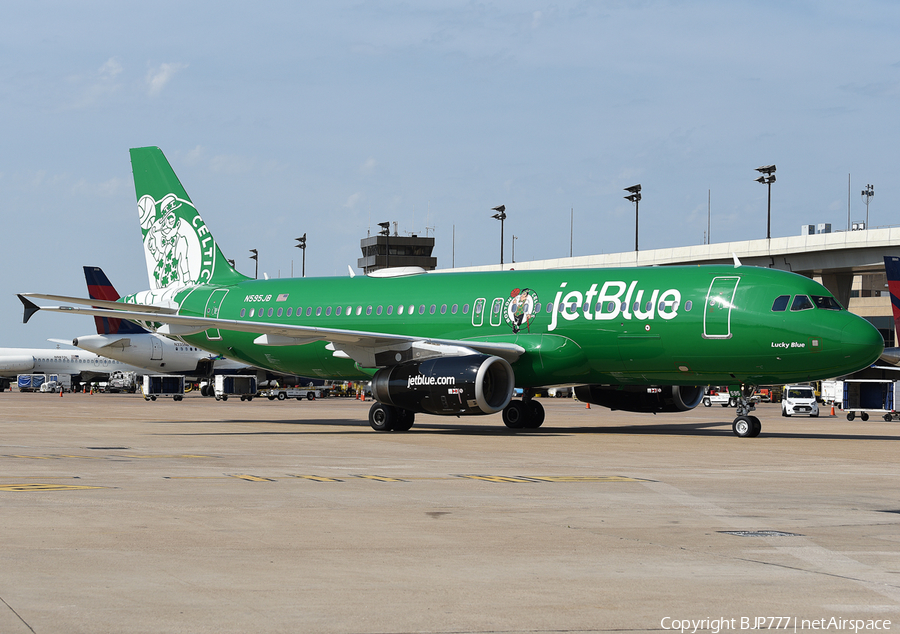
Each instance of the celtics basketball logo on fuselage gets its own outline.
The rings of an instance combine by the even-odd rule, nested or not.
[[[199,214],[191,202],[169,193],[156,202],[150,195],[143,196],[138,203],[145,254],[149,269],[153,270],[151,282],[156,285],[154,290],[175,286],[184,286],[209,282],[213,273],[215,244]]]
[[[518,333],[523,326],[529,331],[531,320],[536,316],[535,309],[538,302],[538,296],[533,290],[528,288],[521,289],[516,288],[511,292],[509,297],[505,301],[503,314],[506,322],[512,329],[513,333]]]

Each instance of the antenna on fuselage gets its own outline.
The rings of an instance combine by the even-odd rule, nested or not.
[[[353,271],[351,265],[348,265],[348,269],[350,277],[350,278],[354,278],[355,277],[355,273]]]
[[[742,264],[735,252],[732,253],[733,257],[734,263],[735,268],[738,268],[742,266]]]

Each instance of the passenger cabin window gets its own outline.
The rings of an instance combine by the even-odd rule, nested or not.
[[[817,309],[836,310],[843,310],[842,306],[837,301],[834,297],[826,296],[812,296],[812,300]]]
[[[808,296],[804,295],[796,295],[791,306],[791,312],[813,309],[813,305]]]
[[[772,312],[782,312],[786,310],[790,299],[790,295],[783,295],[777,297],[774,302],[772,308]]]
[[[486,301],[484,298],[480,298],[475,301],[472,313],[472,322],[473,326],[482,326],[483,322],[484,314],[484,310]]]

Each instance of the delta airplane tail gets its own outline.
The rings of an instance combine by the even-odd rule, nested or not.
[[[249,279],[235,270],[225,258],[163,153],[158,146],[130,149],[135,188],[149,282],[151,291],[169,290],[201,284],[230,285]]]
[[[100,267],[94,267],[84,266],[83,268],[90,299],[117,301],[120,297],[106,275]],[[127,335],[150,332],[127,320],[95,316],[94,319],[98,335]]]
[[[896,330],[900,334],[900,257],[892,256],[884,256],[885,268],[889,291],[890,293],[893,316]]]

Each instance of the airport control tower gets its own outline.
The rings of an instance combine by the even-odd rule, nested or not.
[[[367,274],[380,269],[410,266],[416,266],[428,270],[436,269],[437,259],[432,254],[435,241],[434,237],[421,237],[414,234],[407,236],[398,236],[395,223],[393,235],[389,233],[389,223],[379,223],[382,229],[380,234],[362,239],[360,244],[363,257],[358,259],[358,266]]]

